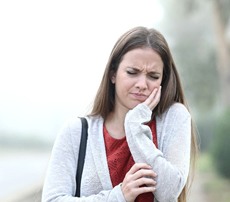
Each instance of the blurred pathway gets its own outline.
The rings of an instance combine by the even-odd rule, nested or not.
[[[5,151],[0,151],[0,202],[14,202],[14,199],[19,198],[28,193],[35,190],[35,188],[42,184],[44,179],[47,166],[50,154],[49,152],[37,151]]]
[[[188,202],[211,202],[208,197],[205,193],[204,188],[204,184],[206,180],[206,177],[200,173],[197,173],[195,176],[193,184],[191,191],[191,192],[188,199],[189,199]]]

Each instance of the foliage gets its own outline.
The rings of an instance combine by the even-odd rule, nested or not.
[[[3,149],[36,149],[40,150],[40,149],[44,150],[48,149],[49,151],[52,147],[53,142],[44,140],[43,139],[38,137],[39,136],[34,136],[34,134],[33,134],[26,136],[14,134],[14,135],[8,133],[0,132],[0,140],[1,138],[0,144],[0,148]]]
[[[200,139],[200,151],[203,152],[208,152],[210,150],[210,146],[213,138],[215,125],[215,115],[210,113],[209,116],[208,116],[204,118],[199,120],[197,125],[199,137]]]
[[[228,0],[216,0],[214,1],[218,2],[218,6],[220,7],[221,13],[221,17],[225,25],[227,25],[229,22],[230,14],[229,10],[230,6],[230,1]]]
[[[218,120],[216,124],[216,126],[212,144],[212,154],[214,162],[215,165],[218,172],[225,177],[229,178],[230,180],[230,162],[229,158],[230,154],[230,126],[229,122],[230,118],[230,108],[226,109],[228,110],[225,110]]]
[[[217,49],[218,45],[218,40],[216,40],[215,27],[213,22],[215,17],[213,12],[214,4],[217,0],[208,1],[188,0],[178,0],[177,4],[172,0],[166,0],[162,2],[165,9],[165,18],[163,24],[166,25],[161,27],[170,47],[182,80],[183,85],[185,90],[185,94],[198,129],[200,141],[200,147],[201,151],[209,151],[213,136],[216,119],[216,113],[225,105],[219,104],[223,96],[223,92],[221,88],[221,79],[218,70],[218,53]],[[223,20],[230,19],[229,13],[230,1],[222,0],[218,0],[218,5],[221,11]]]

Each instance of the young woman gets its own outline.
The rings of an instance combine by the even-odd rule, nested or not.
[[[167,43],[162,34],[156,30],[143,27],[135,27],[128,31],[119,38],[112,51],[110,56],[90,114],[86,116],[89,126],[85,160],[81,183],[81,197],[75,197],[76,185],[75,178],[77,167],[80,139],[82,126],[79,118],[75,118],[67,123],[58,136],[53,149],[43,189],[42,202],[49,202],[60,201],[65,202],[104,202],[159,202],[172,202],[176,201],[185,202],[190,175],[197,148],[196,139],[190,114],[185,99],[179,76]]]

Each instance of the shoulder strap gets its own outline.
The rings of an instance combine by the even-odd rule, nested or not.
[[[88,123],[85,117],[80,117],[82,124],[81,138],[80,143],[78,159],[77,171],[76,176],[76,191],[75,196],[80,197],[80,192],[81,178],[84,164],[86,149],[88,133]]]

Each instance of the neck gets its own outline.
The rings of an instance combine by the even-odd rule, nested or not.
[[[115,111],[110,113],[108,117],[106,118],[105,122],[105,126],[110,135],[114,138],[119,139],[123,138],[125,135],[124,122],[126,113],[116,110]]]

